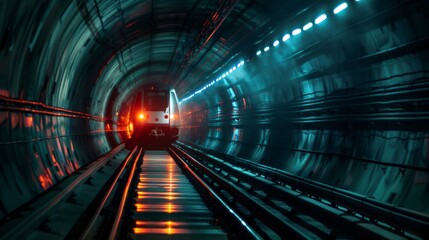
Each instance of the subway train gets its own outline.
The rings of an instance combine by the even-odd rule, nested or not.
[[[131,112],[133,127],[132,139],[135,144],[140,145],[160,145],[164,146],[175,142],[179,138],[180,116],[177,96],[174,89],[160,89],[157,87],[151,87],[142,90],[137,93],[132,106]]]

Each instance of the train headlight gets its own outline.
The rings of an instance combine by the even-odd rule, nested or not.
[[[137,117],[139,121],[143,121],[147,119],[149,119],[150,116],[148,114],[140,113],[139,113]]]

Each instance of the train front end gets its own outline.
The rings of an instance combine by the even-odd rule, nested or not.
[[[137,95],[134,107],[135,117],[133,138],[138,145],[167,145],[176,141],[179,137],[179,128],[180,124],[178,102],[176,94],[174,90],[147,89]]]

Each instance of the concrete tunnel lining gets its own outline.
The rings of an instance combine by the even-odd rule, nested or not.
[[[184,98],[219,76],[234,64],[245,59],[244,65],[206,90],[181,103],[182,115],[181,140],[285,170],[300,176],[358,193],[380,201],[426,213],[429,209],[426,203],[429,199],[429,165],[427,113],[428,43],[429,30],[422,24],[428,20],[428,3],[424,1],[347,1],[350,5],[344,14],[333,15],[330,11],[337,3],[306,1],[291,4],[278,1],[272,4],[250,0],[246,1],[225,1],[224,5],[209,1],[146,1],[142,2],[80,1],[44,2],[0,2],[0,93],[4,107],[0,112],[0,218],[10,213],[121,142],[127,139],[119,123],[134,89],[142,85],[155,82],[163,86],[175,87],[180,97]],[[63,117],[8,110],[8,98],[39,102],[47,105],[103,118],[103,120]],[[274,47],[271,42],[323,13],[328,12],[328,20]],[[216,24],[215,13],[226,18],[224,23],[204,28],[210,19]],[[255,52],[269,45],[271,49],[257,56]],[[418,170],[397,167],[393,164],[415,166]],[[24,104],[27,108],[44,109]]]

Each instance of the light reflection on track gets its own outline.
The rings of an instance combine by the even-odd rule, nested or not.
[[[186,239],[192,236],[193,240],[197,236],[204,238],[209,238],[226,239],[226,234],[218,227],[212,225],[213,219],[212,213],[205,205],[199,195],[174,161],[165,151],[146,151],[141,168],[142,172],[140,173],[136,196],[135,211],[133,215],[135,226],[133,229],[134,237],[139,238],[144,237],[148,239],[162,238],[162,236],[170,235],[175,238]]]

